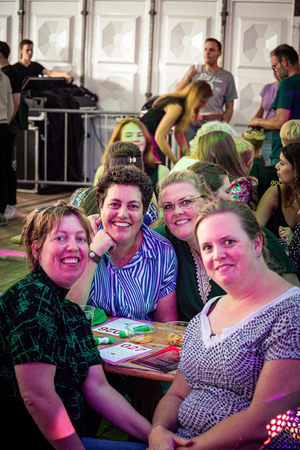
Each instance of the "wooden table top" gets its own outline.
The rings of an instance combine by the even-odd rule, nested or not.
[[[132,376],[143,378],[172,382],[174,379],[176,371],[165,373],[135,364],[131,361],[138,358],[138,357],[123,362],[115,365],[105,362],[104,365],[104,370],[108,372],[117,373]],[[158,351],[163,349],[169,346],[166,336],[166,332],[163,327],[163,323],[155,322],[150,322],[157,325],[158,329],[153,336],[153,342],[145,344],[140,344],[144,347]],[[129,338],[121,338],[114,336],[114,343],[125,342],[130,342]],[[102,334],[93,330],[93,334],[96,336],[104,336],[103,332]],[[99,349],[104,348],[109,346],[107,345],[99,345],[98,347]],[[108,321],[112,319],[111,317],[108,317]]]

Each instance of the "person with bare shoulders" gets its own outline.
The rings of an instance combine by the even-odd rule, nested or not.
[[[300,207],[300,144],[294,143],[282,148],[279,162],[276,166],[278,177],[281,184],[270,187],[263,195],[258,204],[256,212],[256,217],[261,226],[265,226],[273,232],[278,238],[291,239],[290,230],[294,231],[297,225],[300,221],[300,217],[298,214]]]

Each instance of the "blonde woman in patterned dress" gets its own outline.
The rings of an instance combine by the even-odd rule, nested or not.
[[[231,450],[235,448],[249,450],[299,449],[300,389],[300,288],[293,286],[268,268],[266,261],[265,236],[250,209],[240,201],[218,200],[203,208],[194,227],[204,266],[211,277],[228,293],[210,300],[201,312],[190,323],[185,334],[177,373],[171,387],[159,404],[154,415],[152,428],[149,438],[150,450],[168,450],[188,448],[194,450]]]

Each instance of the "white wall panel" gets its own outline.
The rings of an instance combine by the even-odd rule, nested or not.
[[[106,1],[96,0],[91,2],[88,28],[89,32],[88,41],[90,56],[87,61],[89,66],[88,73],[88,85],[92,91],[96,92],[99,97],[100,110],[109,111],[139,111],[144,103],[147,86],[149,11],[149,1]]]
[[[75,77],[75,82],[78,82],[78,77],[80,74],[81,29],[81,17],[80,12],[81,2],[77,1],[64,1],[54,0],[42,1],[26,0],[25,5],[25,10],[24,37],[31,39],[34,43],[34,55],[33,59],[39,62],[50,70],[55,70],[66,71]]]
[[[156,35],[155,58],[154,68],[157,68],[154,79],[154,87],[153,91],[157,94],[162,94],[174,91],[175,86],[182,78],[191,65],[195,63],[200,64],[204,63],[203,54],[204,44],[207,37],[211,37],[220,38],[220,15],[221,1],[206,1],[202,2],[184,1],[172,1],[162,0],[158,6],[159,13],[156,19]]]
[[[19,22],[18,13],[18,2],[15,0],[10,1],[6,1],[0,0],[0,40],[7,42],[10,47],[11,51],[10,58],[10,62],[13,63],[17,62],[18,58],[18,20]]]

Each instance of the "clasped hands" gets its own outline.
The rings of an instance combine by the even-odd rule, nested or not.
[[[151,431],[148,438],[149,442],[149,446],[146,450],[178,450],[186,448],[190,448],[193,444],[193,441],[182,438],[178,436],[174,433],[168,430],[161,424],[155,426]]]

